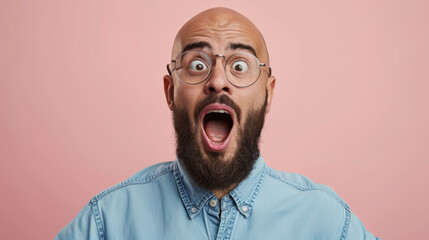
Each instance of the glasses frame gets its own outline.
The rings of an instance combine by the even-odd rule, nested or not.
[[[257,57],[250,53],[244,52],[237,52],[228,57],[228,60],[225,55],[218,54],[214,55],[211,59],[205,52],[197,50],[191,50],[183,52],[175,59],[171,60],[171,62],[166,66],[169,74],[172,78],[172,73],[174,72],[177,78],[182,82],[189,85],[196,85],[200,84],[210,78],[213,72],[213,68],[216,66],[212,63],[215,61],[212,61],[218,57],[221,57],[225,59],[224,69],[225,75],[229,83],[230,83],[234,86],[240,88],[244,88],[249,87],[256,83],[259,79],[262,71],[261,67],[267,67],[265,63],[261,63]],[[183,80],[179,77],[177,73],[176,68],[177,59],[184,54],[191,51],[195,51],[200,52],[200,53],[205,55],[210,61],[210,65],[211,65],[209,74],[204,79],[199,82],[195,83],[189,83]],[[231,58],[232,57],[237,54],[244,54],[242,53],[252,55],[257,61],[260,68],[259,69],[259,73],[257,77],[253,82],[248,85],[243,86],[237,85],[230,81],[226,72],[226,67],[228,62]],[[268,67],[269,71],[268,73],[268,77],[272,76],[271,75],[271,69],[272,68]],[[170,64],[171,64],[174,63],[174,67],[171,71],[170,69]]]

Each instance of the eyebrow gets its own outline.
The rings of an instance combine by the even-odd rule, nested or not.
[[[209,43],[204,41],[199,41],[201,42],[197,42],[191,43],[186,45],[183,50],[182,53],[186,51],[193,50],[191,49],[201,48],[199,49],[203,48],[208,47],[206,48],[212,49],[212,47]]]
[[[241,49],[249,50],[256,58],[257,56],[255,49],[252,46],[240,43],[230,43],[227,48],[228,49],[234,50]]]
[[[182,53],[190,50],[197,49],[201,49],[206,47],[210,49],[212,49],[212,47],[209,42],[201,41],[200,42],[196,42],[190,43],[185,46],[182,51]],[[240,49],[244,49],[250,51],[256,58],[257,56],[255,49],[252,46],[241,43],[230,43],[227,47],[226,49],[235,50]]]

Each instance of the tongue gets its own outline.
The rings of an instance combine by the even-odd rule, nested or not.
[[[225,140],[229,133],[230,129],[230,124],[227,123],[227,121],[219,120],[211,120],[206,123],[205,128],[206,133],[209,138],[214,142],[222,142]]]

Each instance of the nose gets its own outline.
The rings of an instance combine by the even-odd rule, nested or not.
[[[227,78],[222,60],[225,60],[223,56],[221,55],[216,55],[213,60],[213,64],[214,64],[211,75],[210,76],[205,83],[205,85],[204,89],[206,94],[216,94],[225,93],[230,94],[231,92],[231,85]]]

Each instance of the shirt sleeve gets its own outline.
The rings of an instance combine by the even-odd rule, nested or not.
[[[366,230],[362,223],[357,216],[352,213],[348,232],[346,238],[346,240],[383,240],[380,238],[375,237],[372,233]]]
[[[97,229],[97,225],[91,210],[91,206],[89,202],[70,223],[65,227],[61,230],[55,238],[55,240],[69,240],[73,239],[86,240],[100,240]]]

